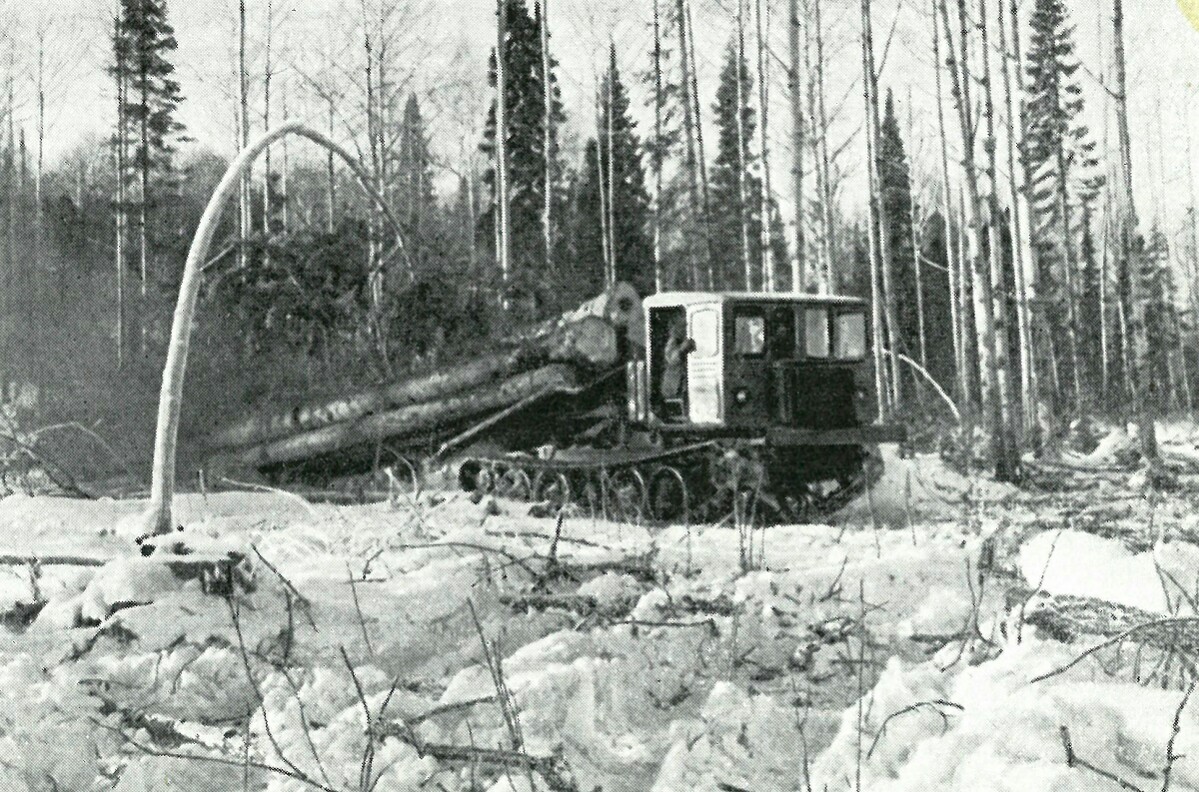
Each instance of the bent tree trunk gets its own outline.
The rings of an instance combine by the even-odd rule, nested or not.
[[[287,122],[273,130],[264,133],[246,146],[230,164],[205,209],[188,252],[173,320],[170,339],[160,392],[153,461],[150,506],[145,518],[147,533],[161,535],[173,531],[172,503],[174,494],[177,441],[182,391],[188,356],[190,337],[202,275],[201,268],[205,261],[222,212],[238,185],[241,176],[270,144],[289,134],[296,134],[309,139],[340,157],[350,168],[372,200],[378,204],[395,231],[398,249],[403,252],[401,229],[385,203],[373,187],[364,169],[350,153],[322,134],[297,122]]]

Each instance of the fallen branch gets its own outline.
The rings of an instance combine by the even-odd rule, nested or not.
[[[44,567],[57,565],[68,566],[102,567],[114,559],[95,558],[78,556],[32,555],[4,554],[0,556],[0,566],[24,566],[32,564],[37,564]]]
[[[1199,617],[1180,617],[1163,619],[1139,624],[1119,634],[1088,649],[1063,666],[1034,678],[1030,683],[1036,683],[1064,673],[1080,663],[1091,655],[1129,639],[1136,635],[1158,628],[1174,628],[1188,626],[1194,628],[1199,628]],[[1142,642],[1155,646],[1161,643],[1161,638],[1147,640]]]
[[[94,494],[83,489],[77,485],[72,475],[61,465],[37,451],[33,446],[10,434],[1,433],[0,440],[9,442],[34,462],[41,467],[42,471],[51,482],[65,492],[76,497],[92,500],[97,499]]]
[[[425,743],[414,746],[420,756],[430,756],[442,763],[483,765],[511,770],[523,770],[530,769],[540,775],[553,792],[577,792],[577,785],[570,779],[569,770],[564,759],[555,756],[545,757],[529,755],[521,751],[431,743]]]
[[[532,578],[537,578],[537,573],[528,563],[528,559],[523,559],[503,549],[479,544],[464,542],[437,542],[433,543],[408,543],[396,545],[392,548],[398,550],[421,549],[467,549],[483,553],[493,553],[503,556],[526,571]]]
[[[69,421],[63,423],[45,426],[31,432],[30,436],[36,439],[42,435],[52,432],[73,429],[94,439],[112,458],[121,468],[123,472],[131,476],[135,476],[133,467],[125,457],[117,452],[106,440],[95,431],[76,421]]]
[[[543,611],[551,609],[566,610],[582,616],[596,615],[609,618],[619,618],[627,615],[637,603],[634,599],[623,599],[603,607],[595,596],[576,594],[550,594],[530,593],[513,595],[499,595],[499,602],[517,612],[532,610]]]
[[[206,762],[242,769],[247,766],[251,768],[273,773],[294,779],[323,792],[343,792],[333,787],[323,784],[300,772],[246,758],[234,760],[219,756],[183,753],[176,751],[159,749],[140,742],[121,730],[93,717],[91,721],[95,726],[115,734],[128,744],[144,754],[155,757]]]

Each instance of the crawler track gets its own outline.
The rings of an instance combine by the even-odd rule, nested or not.
[[[760,441],[712,439],[669,447],[631,446],[606,449],[589,448],[545,449],[537,453],[502,453],[473,455],[460,462],[458,479],[464,490],[544,504],[550,512],[571,506],[617,521],[664,524],[681,523],[754,522],[772,523],[805,522],[822,518],[842,508],[882,474],[881,460],[868,449],[841,447],[816,452],[825,465],[791,465],[795,449],[773,450]]]

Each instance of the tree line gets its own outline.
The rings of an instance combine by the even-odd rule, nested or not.
[[[591,106],[564,106],[549,2],[497,0],[495,46],[466,55],[488,74],[488,106],[455,106],[470,132],[453,162],[432,150],[428,99],[398,74],[399,32],[408,21],[397,3],[379,0],[361,6],[359,67],[336,78],[300,72],[309,112],[337,135],[349,132],[386,210],[371,203],[338,165],[282,148],[239,188],[237,213],[223,219],[220,250],[207,265],[195,388],[206,391],[189,423],[197,433],[236,403],[387,376],[483,340],[499,327],[554,314],[620,279],[644,293],[670,289],[848,292],[871,299],[877,409],[883,418],[941,410],[928,382],[936,381],[968,423],[984,429],[1000,477],[1019,478],[1021,453],[1050,444],[1072,418],[1095,413],[1138,418],[1147,430],[1157,409],[1190,410],[1199,364],[1195,330],[1199,243],[1191,210],[1189,249],[1174,249],[1175,229],[1142,226],[1133,204],[1121,0],[1108,1],[1110,35],[1099,100],[1118,131],[1114,152],[1087,127],[1073,23],[1065,0],[935,0],[899,11],[927,28],[936,94],[936,134],[916,133],[911,97],[898,97],[886,71],[887,46],[875,39],[872,0],[860,1],[861,130],[837,141],[832,130],[848,103],[829,95],[828,0],[729,1],[715,91],[701,92],[692,0],[653,0],[650,51],[625,53],[619,41],[606,42]],[[226,160],[191,140],[177,117],[184,98],[175,65],[177,43],[165,0],[121,0],[112,22],[108,73],[116,98],[112,135],[82,144],[50,170],[42,163],[45,89],[38,69],[35,146],[16,125],[11,73],[2,139],[4,304],[0,330],[7,382],[34,381],[43,388],[48,415],[87,413],[115,424],[112,394],[151,404],[175,290],[191,232]],[[236,19],[235,135],[238,146],[299,102],[280,80],[275,11],[267,0],[256,75],[250,73],[245,0]],[[864,169],[869,187],[861,210],[844,197],[847,179]],[[567,130],[584,130],[578,143],[563,140]],[[783,82],[786,105],[770,104]],[[635,106],[633,86],[648,100]]]

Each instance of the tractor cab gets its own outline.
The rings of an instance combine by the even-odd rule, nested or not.
[[[873,421],[866,301],[856,298],[800,294],[675,292],[652,295],[646,299],[646,359],[630,366],[629,410],[633,420],[662,429],[707,429],[719,434],[801,433],[816,445],[822,442],[813,432],[855,430]]]

